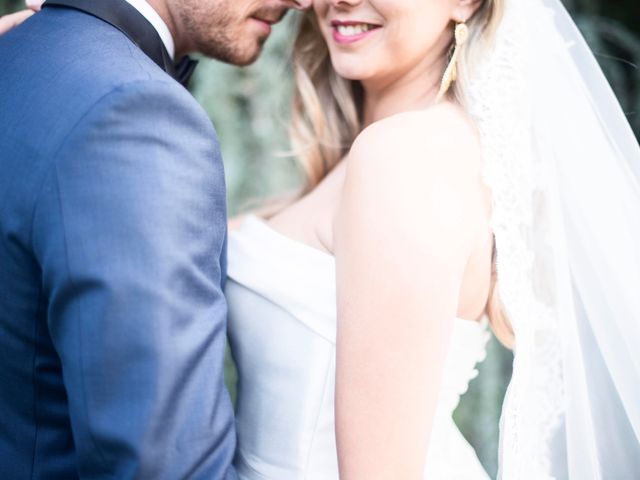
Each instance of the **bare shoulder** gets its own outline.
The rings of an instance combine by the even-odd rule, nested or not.
[[[479,138],[473,122],[461,108],[452,104],[440,104],[425,110],[401,113],[375,123],[366,128],[357,138],[348,157],[349,170],[354,174],[374,175],[378,174],[386,176],[394,172],[428,173],[435,170],[442,172],[447,170],[458,174],[466,172],[472,174],[481,167],[481,154]]]
[[[377,253],[391,247],[395,261],[414,262],[432,260],[434,255],[445,270],[460,273],[479,238],[486,230],[488,211],[486,192],[481,174],[482,160],[479,136],[473,123],[463,110],[453,105],[442,104],[424,111],[401,113],[371,125],[359,135],[346,159],[347,167],[343,189],[335,220],[336,251],[345,251],[344,245],[355,242],[361,246],[376,243]]]
[[[409,193],[428,194],[432,201],[444,200],[433,195],[470,195],[478,192],[475,187],[481,188],[480,173],[483,166],[479,136],[473,122],[461,108],[451,104],[441,104],[426,110],[399,114],[372,124],[357,137],[347,158],[347,169],[345,187],[356,188],[364,194],[378,197],[382,194],[393,196],[398,202]],[[402,208],[403,204],[397,204],[397,208]],[[441,188],[444,183],[448,189]]]

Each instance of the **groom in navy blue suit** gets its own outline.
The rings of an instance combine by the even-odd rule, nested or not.
[[[237,65],[254,61],[272,26],[288,8],[307,8],[309,0],[49,0],[42,11],[0,39],[0,401],[0,479],[235,479],[231,465],[235,444],[232,407],[222,380],[226,325],[226,305],[222,290],[225,279],[226,213],[223,171],[216,135],[206,115],[184,87],[195,65],[187,58],[174,62],[188,51],[198,51]]]

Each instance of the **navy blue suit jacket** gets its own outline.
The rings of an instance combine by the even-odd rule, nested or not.
[[[235,446],[232,406],[222,380],[226,325],[226,305],[222,291],[225,275],[226,220],[223,170],[215,132],[206,115],[188,92],[155,64],[120,31],[95,17],[67,8],[49,8],[0,39],[0,478],[4,480],[89,478],[94,479],[129,479],[236,478],[230,467]]]

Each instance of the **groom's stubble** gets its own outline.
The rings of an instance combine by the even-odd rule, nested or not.
[[[221,61],[236,65],[248,65],[257,59],[269,34],[260,28],[252,18],[260,18],[275,23],[283,17],[288,9],[282,1],[258,0],[165,0],[164,5],[157,5],[161,8],[165,7],[170,18],[178,56],[191,52],[198,52]],[[164,3],[159,0],[153,0],[149,3]]]

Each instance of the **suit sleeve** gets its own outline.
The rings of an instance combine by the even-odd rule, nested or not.
[[[144,81],[119,87],[98,101],[76,125],[58,151],[43,186],[34,215],[33,242],[42,270],[47,301],[49,332],[60,357],[81,478],[145,479],[236,478],[230,466],[236,442],[232,409],[223,381],[223,359],[226,340],[226,305],[222,291],[226,225],[224,177],[215,132],[203,112],[183,88],[167,82]]]

